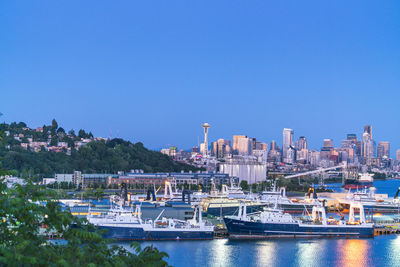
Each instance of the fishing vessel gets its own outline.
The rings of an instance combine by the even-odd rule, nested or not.
[[[398,197],[400,188],[398,189],[394,198],[389,198],[385,199],[377,197],[375,193],[377,188],[371,187],[369,189],[357,190],[352,193],[350,189],[348,192],[345,199],[338,200],[344,212],[348,212],[352,202],[357,201],[361,203],[365,209],[373,213],[400,213],[400,202]]]
[[[279,208],[283,209],[287,213],[301,213],[305,210],[311,212],[312,208],[316,205],[320,205],[321,204],[318,199],[314,188],[310,188],[304,199],[297,200],[293,200],[289,199],[286,195],[286,188],[282,187],[277,189],[274,183],[272,190],[268,190],[261,192],[259,196],[259,200],[261,203],[265,203],[269,205],[269,206],[277,204]]]
[[[225,185],[222,185],[222,190],[221,194],[226,196],[227,198],[234,199],[246,199],[247,197],[247,195],[245,194],[240,186],[234,185],[233,183],[229,186]]]
[[[338,221],[326,218],[325,208],[321,205],[313,207],[312,212],[311,220],[304,220],[298,219],[276,207],[272,208],[268,208],[261,212],[247,215],[244,203],[242,203],[240,207],[238,215],[234,216],[226,216],[224,219],[230,238],[241,238],[248,239],[280,237],[373,237],[374,231],[373,224],[366,222],[363,206],[359,203],[353,203],[350,208],[349,220],[345,221],[342,219]],[[359,220],[355,220],[355,209],[359,209]]]
[[[98,227],[98,228],[107,230],[102,237],[120,240],[190,240],[213,239],[214,233],[214,226],[207,221],[202,220],[202,206],[196,207],[193,218],[187,221],[163,217],[160,219],[163,212],[162,211],[155,220],[149,220],[143,221],[141,217],[141,206],[137,204],[134,213],[132,209],[125,209],[121,204],[116,207],[112,207],[106,215],[95,215],[91,214],[90,209],[86,220],[91,223]]]
[[[247,199],[244,196],[242,199],[238,198],[228,197],[227,190],[229,191],[225,185],[223,192],[219,192],[216,188],[213,180],[211,180],[211,189],[210,193],[207,198],[203,199],[200,204],[202,207],[205,214],[221,218],[221,221],[223,216],[230,215],[237,213],[241,202],[244,201],[246,205],[247,212],[254,212],[262,210],[262,208],[268,204],[257,201],[251,199]]]
[[[353,179],[345,179],[344,182],[343,187],[346,189],[362,189],[372,187],[374,179],[373,180],[373,175],[368,173],[362,173],[359,178]]]

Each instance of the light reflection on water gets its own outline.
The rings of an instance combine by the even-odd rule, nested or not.
[[[346,267],[353,266],[400,266],[400,236],[392,235],[380,236],[370,239],[286,239],[282,240],[276,239],[256,241],[234,241],[226,239],[220,239],[209,241],[175,241],[143,242],[142,247],[152,244],[160,250],[168,253],[170,257],[168,263],[174,266],[249,266],[311,266],[322,266],[326,267],[331,266],[342,266]],[[122,245],[129,249],[129,243],[122,243]]]
[[[276,244],[277,243],[269,241],[266,241],[262,242],[258,242],[255,247],[256,251],[256,257],[258,260],[258,264],[262,266],[275,266],[276,264],[276,257],[278,257],[277,249]]]
[[[396,238],[391,240],[390,244],[390,248],[386,251],[388,255],[387,256],[390,260],[390,265],[393,266],[399,266],[400,264],[400,236],[396,236]]]
[[[325,240],[321,240],[315,241],[316,240],[308,241],[304,240],[306,241],[301,241],[297,242],[297,254],[294,258],[298,260],[296,265],[301,266],[317,266],[321,262],[321,258],[324,254],[325,246]]]

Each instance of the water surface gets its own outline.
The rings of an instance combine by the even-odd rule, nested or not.
[[[169,254],[168,264],[175,266],[400,266],[400,236],[396,235],[388,235],[386,236],[379,236],[369,239],[281,239],[254,241],[234,241],[226,239],[218,239],[210,241],[169,241],[147,242],[140,243],[143,246],[152,245]],[[123,242],[121,245],[129,248],[129,244]]]

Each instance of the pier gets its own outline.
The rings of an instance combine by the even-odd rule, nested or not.
[[[380,235],[396,234],[400,234],[400,224],[395,224],[397,225],[375,225],[374,230],[374,234],[375,236]]]

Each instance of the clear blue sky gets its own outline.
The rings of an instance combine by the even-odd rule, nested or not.
[[[171,144],[184,148],[192,147],[202,135],[201,122],[211,123],[210,139],[231,138],[232,134],[245,134],[267,142],[275,138],[280,144],[283,127],[294,128],[296,139],[304,134],[314,148],[322,147],[322,138],[332,138],[338,146],[347,133],[355,133],[360,137],[364,124],[372,124],[376,141],[387,140],[392,142],[392,154],[400,145],[400,1],[186,1],[13,1],[0,2],[0,84],[2,121],[25,121],[31,126],[49,124],[54,117],[66,129],[86,128],[98,136],[116,136],[143,142],[146,146],[154,149]]]

